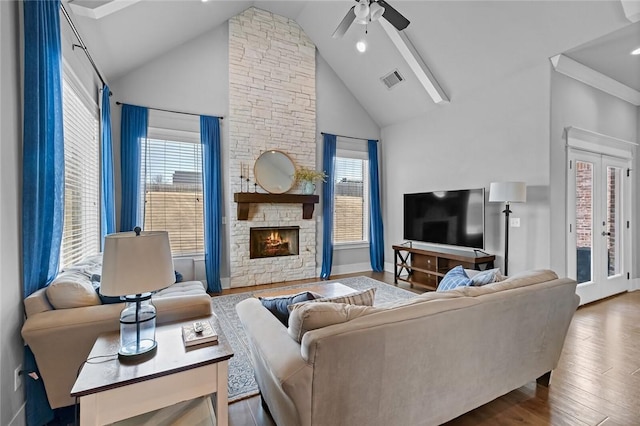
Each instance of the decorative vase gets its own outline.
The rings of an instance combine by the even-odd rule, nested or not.
[[[306,181],[302,181],[302,193],[305,195],[310,195],[314,193],[316,186],[313,182],[305,180]]]

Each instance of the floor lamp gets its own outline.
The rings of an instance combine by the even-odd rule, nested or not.
[[[504,256],[504,274],[508,276],[508,256],[509,234],[509,216],[511,212],[510,207],[510,203],[522,203],[526,202],[526,184],[523,182],[492,182],[490,186],[489,202],[506,202],[505,210],[502,211],[505,213],[505,233]]]

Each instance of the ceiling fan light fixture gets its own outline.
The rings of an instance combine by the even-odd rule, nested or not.
[[[358,51],[358,52],[362,53],[366,52],[367,46],[366,42],[363,40],[361,40],[356,43],[356,48]]]
[[[361,19],[362,20],[366,20],[366,19],[369,14],[370,9],[368,0],[360,0],[356,6],[355,7],[354,12],[357,18]]]
[[[376,2],[374,2],[370,7],[370,20],[372,21],[376,21],[381,18],[385,11],[385,8]]]
[[[363,25],[367,25],[368,24],[368,20],[367,22],[366,18],[356,18],[354,21],[354,23]]]

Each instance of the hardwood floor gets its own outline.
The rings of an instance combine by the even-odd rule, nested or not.
[[[559,365],[554,371],[548,388],[537,386],[535,380],[526,385],[447,423],[448,426],[484,425],[574,425],[635,426],[640,425],[640,291],[620,295],[579,308],[574,317],[567,336]],[[256,396],[229,405],[229,425],[234,426],[271,426],[275,424],[268,414],[261,408],[260,397]],[[372,272],[338,276],[334,278],[363,275],[392,284],[393,274]],[[259,287],[260,289],[316,281],[312,279],[299,282],[290,282]],[[251,288],[227,290],[223,294],[251,291]],[[408,284],[402,283],[399,287],[409,289]]]

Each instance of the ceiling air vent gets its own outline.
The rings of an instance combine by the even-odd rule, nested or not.
[[[388,89],[390,89],[399,83],[403,81],[404,81],[404,77],[400,74],[398,70],[396,69],[387,75],[382,77],[381,80],[385,85]]]

